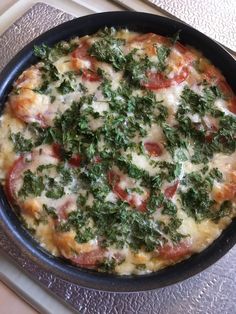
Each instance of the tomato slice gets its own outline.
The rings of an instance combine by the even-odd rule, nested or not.
[[[55,144],[52,144],[53,157],[60,159],[61,159],[62,152],[61,145],[57,143],[53,143]]]
[[[97,62],[96,58],[89,55],[88,50],[90,46],[90,44],[86,41],[85,40],[80,43],[79,47],[78,47],[73,51],[71,55],[72,57],[72,62],[73,64],[73,59],[78,59],[82,60],[87,61],[89,62],[89,66],[80,68],[81,71],[82,69],[82,79],[85,80],[91,81],[91,82],[100,80],[100,76],[96,73],[96,62]],[[76,61],[75,63],[76,67],[78,67]]]
[[[100,81],[100,76],[95,72],[89,69],[83,69],[82,72],[83,72],[82,77],[82,79],[87,80],[92,82],[96,81]]]
[[[206,131],[205,136],[205,140],[207,143],[211,143],[218,129],[216,125],[212,123],[213,124],[209,127],[208,128]]]
[[[147,208],[148,199],[147,199],[143,201],[142,202],[138,207],[138,210],[142,212],[144,212],[148,209]]]
[[[214,65],[210,64],[205,64],[203,72],[203,77],[209,82],[213,81],[216,82],[224,81],[224,78],[220,72]]]
[[[69,259],[74,263],[82,267],[89,268],[94,269],[92,268],[96,268],[96,266],[104,260],[105,250],[101,248],[98,248],[88,252],[81,253]]]
[[[176,192],[179,184],[179,181],[176,181],[173,185],[169,186],[165,189],[164,194],[166,198],[172,198]]]
[[[94,163],[101,163],[102,162],[102,158],[99,156],[95,156],[94,159]]]
[[[179,74],[178,73],[175,77],[174,75],[174,81],[178,84],[179,84],[186,80],[189,74],[189,71],[187,67],[183,67]]]
[[[109,171],[107,176],[109,184],[113,187],[118,183],[119,183],[120,179],[120,175],[119,175],[113,171]]]
[[[139,211],[141,212],[145,212],[147,209],[147,205],[149,196],[142,200],[140,203],[139,199],[138,201],[134,196],[129,199],[128,198],[128,203],[129,203],[131,207],[135,208]]]
[[[165,244],[159,248],[158,249],[158,256],[159,256],[164,259],[168,260],[177,261],[184,258],[185,257],[191,253],[191,248],[189,244],[185,242],[182,242],[175,245],[167,244]]]
[[[16,183],[20,178],[23,172],[28,168],[30,164],[29,161],[32,162],[38,158],[42,156],[52,157],[57,158],[57,157],[51,148],[45,147],[47,148],[36,149],[33,151],[29,153],[20,155],[13,163],[8,172],[6,176],[6,178],[5,189],[8,200],[13,203],[16,201]]]
[[[160,89],[167,88],[176,84],[176,83],[179,84],[187,79],[188,75],[189,75],[189,71],[187,67],[183,67],[180,72],[180,73],[175,75],[172,79],[166,78],[163,73],[156,72],[152,72],[148,71],[147,74],[147,81],[141,81],[141,86],[151,90],[156,90]]]
[[[206,117],[204,118],[203,119],[203,123],[194,123],[193,125],[196,130],[200,131],[205,133],[205,142],[210,143],[212,142],[213,138],[216,133],[218,129],[218,123],[216,119],[211,117]]]
[[[16,182],[19,178],[22,172],[26,166],[25,160],[23,155],[16,159],[11,167],[8,172],[6,177],[5,190],[7,197],[10,203],[15,203],[16,201],[15,189],[16,187]]]
[[[148,152],[150,156],[152,156],[156,157],[162,155],[162,151],[163,152],[161,147],[158,143],[152,142],[148,142],[144,143],[144,146],[147,151]]]
[[[229,102],[229,108],[228,108],[232,113],[236,114],[236,96],[232,98]]]
[[[121,188],[119,184],[120,182],[120,175],[119,175],[113,171],[109,171],[108,174],[108,181],[109,183],[112,187],[113,193],[115,193],[120,200],[125,201],[132,207],[142,212],[146,211],[147,207],[147,203],[148,201],[149,195],[143,199],[142,200],[138,199],[137,198],[135,195],[129,194],[122,188]]]
[[[117,184],[113,187],[113,190],[115,193],[121,200],[126,201],[128,200],[128,193]]]
[[[224,95],[229,96],[233,96],[234,94],[231,88],[227,82],[225,81],[227,80],[219,80],[219,82],[217,84],[218,87]]]
[[[61,160],[62,158],[63,151],[62,150],[62,146],[60,144],[56,143],[55,142],[52,146],[53,153],[53,157],[57,158]],[[79,167],[81,163],[81,156],[78,154],[74,154],[68,161],[69,164],[74,167]]]
[[[108,181],[112,187],[113,189],[113,191],[121,200],[126,201],[127,201],[128,197],[128,193],[123,189],[119,186],[120,179],[120,175],[119,175],[113,171],[109,171],[108,174]]]
[[[79,167],[81,163],[81,156],[78,154],[74,154],[76,155],[71,155],[73,156],[69,159],[68,163],[72,166],[75,167]]]
[[[89,59],[87,58],[91,58],[90,57],[88,53],[88,50],[90,46],[89,45],[87,41],[85,40],[83,41],[82,41],[79,45],[71,54],[73,58],[78,58],[84,60]]]
[[[141,86],[151,90],[155,90],[165,88],[167,88],[171,86],[171,80],[165,77],[163,73],[154,72],[150,72],[150,70],[147,74],[147,81],[141,81]]]
[[[228,108],[232,113],[236,114],[236,96],[235,96],[233,91],[229,85],[226,81],[227,80],[221,79],[217,84],[219,88],[224,95],[229,98],[229,103]]]

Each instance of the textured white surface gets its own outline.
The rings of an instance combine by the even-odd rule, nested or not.
[[[154,4],[158,7],[166,11],[172,15],[187,23],[198,30],[234,51],[236,51],[236,0],[144,0],[147,2]]]

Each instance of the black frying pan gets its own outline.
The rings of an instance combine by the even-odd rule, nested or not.
[[[84,287],[107,291],[128,292],[150,290],[166,286],[188,278],[203,270],[215,262],[227,252],[236,243],[236,219],[223,232],[219,238],[215,241],[205,250],[180,263],[151,274],[136,276],[119,276],[101,273],[72,266],[66,261],[60,258],[53,257],[42,248],[22,226],[18,218],[10,206],[1,187],[0,194],[0,225],[8,235],[10,239],[16,243],[26,255],[43,268],[56,274],[62,278]],[[32,54],[32,46],[44,43],[50,46],[62,40],[70,39],[70,37],[87,35],[95,33],[98,29],[107,26],[121,27],[143,33],[152,32],[166,36],[173,35],[176,31],[181,30],[180,39],[182,43],[191,45],[203,52],[204,55],[212,61],[214,65],[220,69],[235,93],[236,91],[236,81],[235,77],[236,69],[236,63],[232,57],[219,45],[215,42],[196,30],[182,23],[166,18],[154,15],[144,13],[128,12],[108,12],[83,17],[64,23],[46,32],[34,40],[18,53],[13,59],[5,68],[0,75],[0,107],[2,112],[7,96],[10,92],[12,83],[22,71],[38,60]]]

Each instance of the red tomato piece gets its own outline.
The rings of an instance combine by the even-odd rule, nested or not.
[[[181,71],[178,75],[174,76],[174,81],[178,84],[179,84],[187,79],[188,75],[189,75],[189,71],[187,67],[183,67]]]
[[[217,84],[222,93],[227,97],[231,99],[229,99],[229,104],[228,108],[232,113],[236,114],[236,96],[235,96],[233,91],[229,85],[226,81],[227,80],[222,79],[220,80],[219,80]]]
[[[143,212],[146,211],[148,197],[147,197],[140,202],[140,200],[137,200],[135,196],[131,194],[128,194],[124,189],[120,187],[119,182],[120,184],[120,176],[113,171],[109,171],[108,174],[108,181],[109,183],[112,187],[113,193],[115,193],[117,197],[123,201],[126,201],[132,207],[138,210]]]
[[[58,156],[56,155],[54,150],[52,148],[52,152],[51,150],[46,150],[45,152],[39,151],[41,150],[36,150],[21,156],[17,159],[14,162],[10,168],[6,176],[5,190],[6,192],[7,197],[10,202],[14,203],[16,199],[16,190],[15,192],[16,187],[16,183],[20,178],[25,169],[29,166],[29,160],[33,161],[33,160],[38,158],[42,154],[44,154],[51,157],[58,158]],[[54,149],[58,149],[58,146],[55,146]]]
[[[175,75],[172,79],[166,78],[163,73],[154,72],[150,72],[150,70],[147,74],[147,81],[141,81],[141,86],[151,90],[156,90],[169,87],[176,84],[176,83],[179,84],[185,80],[186,80],[189,74],[189,71],[187,67],[183,67],[180,72],[180,73]]]
[[[113,191],[120,199],[124,201],[127,200],[128,194],[126,191],[119,186],[120,179],[120,175],[119,175],[113,171],[109,171],[108,174],[108,181],[109,183],[112,187]]]
[[[225,80],[224,79],[221,73],[220,72],[214,65],[210,64],[206,64],[203,72],[203,76],[208,82],[213,80],[213,81],[217,82]]]
[[[234,95],[232,90],[228,83],[227,84],[226,80],[220,80],[217,84],[218,87],[225,96],[232,96]]]
[[[229,103],[229,108],[228,108],[232,113],[236,114],[236,96],[230,100]]]
[[[167,187],[164,192],[165,197],[170,198],[172,198],[176,192],[179,184],[179,181],[177,181],[172,185]]]
[[[144,146],[147,151],[148,152],[150,156],[152,156],[156,157],[162,155],[163,152],[161,147],[158,143],[152,142],[147,142],[143,144],[145,145]]]
[[[175,245],[167,244],[165,244],[159,248],[158,249],[158,256],[159,256],[164,259],[168,260],[177,261],[182,259],[191,253],[191,248],[189,244],[185,242],[182,242]]]
[[[81,163],[81,156],[78,154],[74,155],[72,155],[72,157],[68,160],[70,161],[68,161],[71,166],[75,167],[79,167]]]
[[[88,68],[84,67],[80,68],[81,71],[82,69],[82,79],[90,81],[98,81],[100,80],[100,76],[96,73],[96,63],[97,61],[95,57],[91,57],[88,52],[88,50],[90,46],[88,42],[86,41],[84,41],[80,43],[79,47],[78,47],[73,51],[71,55],[73,59],[79,59],[82,60],[89,61],[90,66]],[[75,63],[76,67],[78,67],[76,61]],[[72,59],[72,64],[73,62],[73,60]]]
[[[113,191],[121,200],[126,201],[128,200],[128,194],[125,190],[120,187],[118,183],[113,187]]]
[[[57,143],[53,143],[55,144],[52,144],[53,157],[60,159],[61,159],[62,152],[61,145]]]
[[[76,256],[71,258],[71,261],[77,265],[87,268],[92,268],[90,269],[96,268],[96,266],[104,260],[105,250],[101,248],[98,248],[88,252],[81,253]]]
[[[53,153],[53,157],[57,158],[61,160],[62,159],[62,155],[63,151],[62,150],[62,146],[60,144],[56,143],[55,142],[52,146]],[[78,154],[74,154],[68,161],[69,164],[74,167],[79,167],[81,163],[81,156]]]
[[[90,81],[98,81],[100,80],[100,76],[95,72],[89,69],[83,69],[82,72],[83,72],[82,77],[82,79]]]
[[[217,131],[217,129],[215,130],[207,130],[205,137],[205,141],[208,143],[211,143],[214,137],[214,135],[217,133],[214,131]]]
[[[94,163],[98,163],[102,162],[102,158],[99,156],[95,156],[94,159]]]
[[[213,139],[213,133],[207,133],[205,137],[205,141],[208,143],[211,143]]]
[[[109,171],[107,177],[108,177],[108,181],[109,183],[112,187],[120,181],[120,176],[116,173],[113,171]]]
[[[144,212],[147,210],[147,206],[148,200],[146,200],[148,199],[144,200],[140,206],[138,208],[139,211]]]
[[[16,200],[15,190],[16,186],[16,182],[19,178],[21,173],[26,166],[24,158],[24,156],[20,156],[19,158],[15,160],[13,164],[9,170],[7,176],[6,175],[5,191],[9,202],[14,203]]]
[[[200,123],[196,123],[194,124],[194,128],[199,131],[205,132],[205,141],[208,143],[212,142],[214,134],[215,134],[218,129],[217,123],[216,119],[215,119],[211,117],[207,117],[204,121],[205,122],[204,125]]]
[[[205,139],[205,140],[207,143],[211,143],[215,134],[217,130],[217,127],[213,125],[212,124],[212,128],[207,130],[206,132]]]
[[[147,206],[149,195],[148,197],[140,202],[142,203],[137,205],[137,199],[136,201],[135,197],[132,197],[129,201],[128,199],[128,203],[129,203],[131,207],[135,208],[140,211],[143,212],[145,212],[147,210]]]
[[[156,90],[164,88],[167,88],[171,86],[171,80],[165,77],[162,73],[152,72],[149,71],[147,74],[147,81],[141,81],[141,86],[151,90]]]
[[[89,46],[88,42],[84,40],[80,43],[79,47],[76,48],[71,54],[73,58],[78,58],[84,60],[89,59],[87,58],[91,58],[90,57],[88,53]]]

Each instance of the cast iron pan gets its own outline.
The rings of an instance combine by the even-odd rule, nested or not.
[[[234,220],[218,239],[205,250],[199,254],[195,254],[189,259],[175,265],[151,274],[136,276],[119,276],[100,273],[75,267],[62,259],[54,257],[42,249],[40,246],[22,226],[18,218],[9,205],[2,188],[0,194],[0,224],[8,235],[10,239],[16,243],[26,255],[43,268],[54,273],[60,277],[83,287],[106,291],[129,292],[150,290],[170,285],[183,280],[200,272],[215,262],[227,252],[236,243],[236,220]],[[235,93],[236,91],[236,82],[235,78],[236,68],[236,63],[232,57],[220,46],[215,42],[196,30],[182,23],[166,18],[154,15],[144,13],[128,12],[108,12],[83,17],[64,23],[46,32],[34,40],[18,53],[0,74],[0,106],[2,112],[6,98],[10,91],[12,83],[20,73],[30,65],[38,61],[32,54],[32,49],[34,45],[38,45],[44,43],[50,46],[62,40],[68,39],[74,36],[81,36],[94,33],[100,28],[107,26],[121,27],[140,32],[152,32],[166,36],[173,35],[176,31],[181,30],[180,39],[182,43],[191,45],[203,52],[204,55],[212,61],[214,65],[220,69]]]

